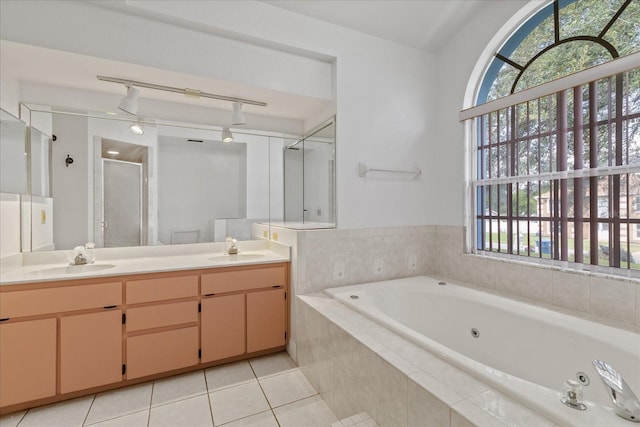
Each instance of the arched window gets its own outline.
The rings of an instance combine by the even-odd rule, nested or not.
[[[640,0],[555,0],[542,8],[511,34],[487,67],[478,90],[475,107],[460,117],[473,120],[477,140],[473,186],[475,251],[487,255],[536,258],[540,261],[583,269],[586,264],[593,270],[640,272]]]
[[[477,99],[478,104],[502,97],[611,60],[640,50],[640,0],[557,0],[544,7],[517,29],[495,55],[484,76]]]

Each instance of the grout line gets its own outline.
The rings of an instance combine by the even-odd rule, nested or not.
[[[153,396],[155,388],[155,386],[156,380],[152,381],[152,387],[150,395],[149,406],[148,410],[147,408],[148,413],[147,422],[147,427],[150,427],[150,419],[152,406]]]
[[[18,427],[20,424],[25,418],[27,414],[30,410],[31,409],[27,409],[22,416],[16,425],[16,427]]]
[[[82,426],[85,426],[87,421],[88,416],[92,408],[94,403],[97,396],[97,394],[95,394],[94,393],[93,398],[85,416],[82,423]],[[26,417],[26,412],[25,415]]]
[[[209,390],[206,373],[205,374],[205,369],[200,370],[202,371],[204,377],[206,393],[210,411],[212,426],[216,426],[213,418],[213,410],[211,404],[211,392]]]

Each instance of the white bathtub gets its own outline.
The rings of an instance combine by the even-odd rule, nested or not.
[[[593,359],[605,360],[617,370],[631,387],[636,395],[640,396],[640,334],[584,320],[542,308],[453,284],[440,285],[438,280],[426,276],[402,279],[329,289],[325,292],[347,305],[421,346],[500,391],[561,425],[626,426],[630,427],[638,425],[616,416],[604,386],[592,364]],[[588,411],[578,411],[567,407],[559,401],[559,392],[566,379],[575,379],[578,372],[586,373],[590,379],[590,385],[584,386],[583,391]],[[473,336],[472,329],[478,330],[478,338]]]

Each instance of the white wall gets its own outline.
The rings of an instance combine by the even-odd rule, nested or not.
[[[338,226],[342,228],[430,224],[434,219],[433,186],[429,185],[429,178],[408,182],[393,180],[366,181],[357,176],[357,164],[362,161],[383,168],[425,168],[431,149],[437,142],[437,88],[435,55],[312,19],[256,1],[237,2],[225,1],[207,2],[129,1],[99,3],[106,7],[117,7],[129,14],[125,16],[118,11],[78,2],[37,3],[37,12],[12,2],[5,6],[0,33],[6,39],[100,57],[236,81],[252,80],[251,84],[287,91],[300,91],[316,86],[317,74],[303,72],[307,67],[286,56],[292,53],[308,58],[335,58],[333,87],[329,88],[337,102],[337,198]],[[278,56],[296,65],[286,70],[267,62],[266,50],[260,50],[257,63],[231,49],[237,45],[218,34],[289,52]],[[179,24],[185,28],[150,20],[158,19]],[[323,82],[320,94],[325,97],[327,89]],[[145,15],[144,19],[129,15]],[[323,115],[330,116],[329,112],[317,112]]]
[[[68,249],[87,243],[88,217],[88,175],[92,165],[88,162],[89,156],[89,144],[87,140],[88,127],[86,118],[74,116],[63,116],[57,115],[53,121],[53,133],[58,137],[52,148],[52,166],[53,195],[55,202],[53,207],[54,227],[54,241],[58,249]],[[74,163],[66,167],[65,160],[68,154],[74,159]]]
[[[463,100],[474,66],[492,38],[508,20],[529,2],[525,0],[512,0],[514,1],[487,2],[471,21],[459,29],[456,36],[445,45],[437,56],[437,85],[438,89],[437,140],[429,159],[427,175],[434,178],[431,185],[438,187],[431,189],[435,197],[430,201],[434,207],[431,220],[434,225],[464,225],[465,173],[465,146],[463,126],[458,120],[458,113],[463,107]]]

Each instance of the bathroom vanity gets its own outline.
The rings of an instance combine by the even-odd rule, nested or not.
[[[47,269],[58,274],[32,279],[45,269],[29,266],[5,275],[0,290],[0,414],[171,375],[283,350],[289,335],[289,256],[287,252],[256,251],[253,256],[217,260],[200,255],[158,257],[111,261],[112,268],[60,279],[59,269]],[[21,281],[6,282],[6,277],[22,277]]]

